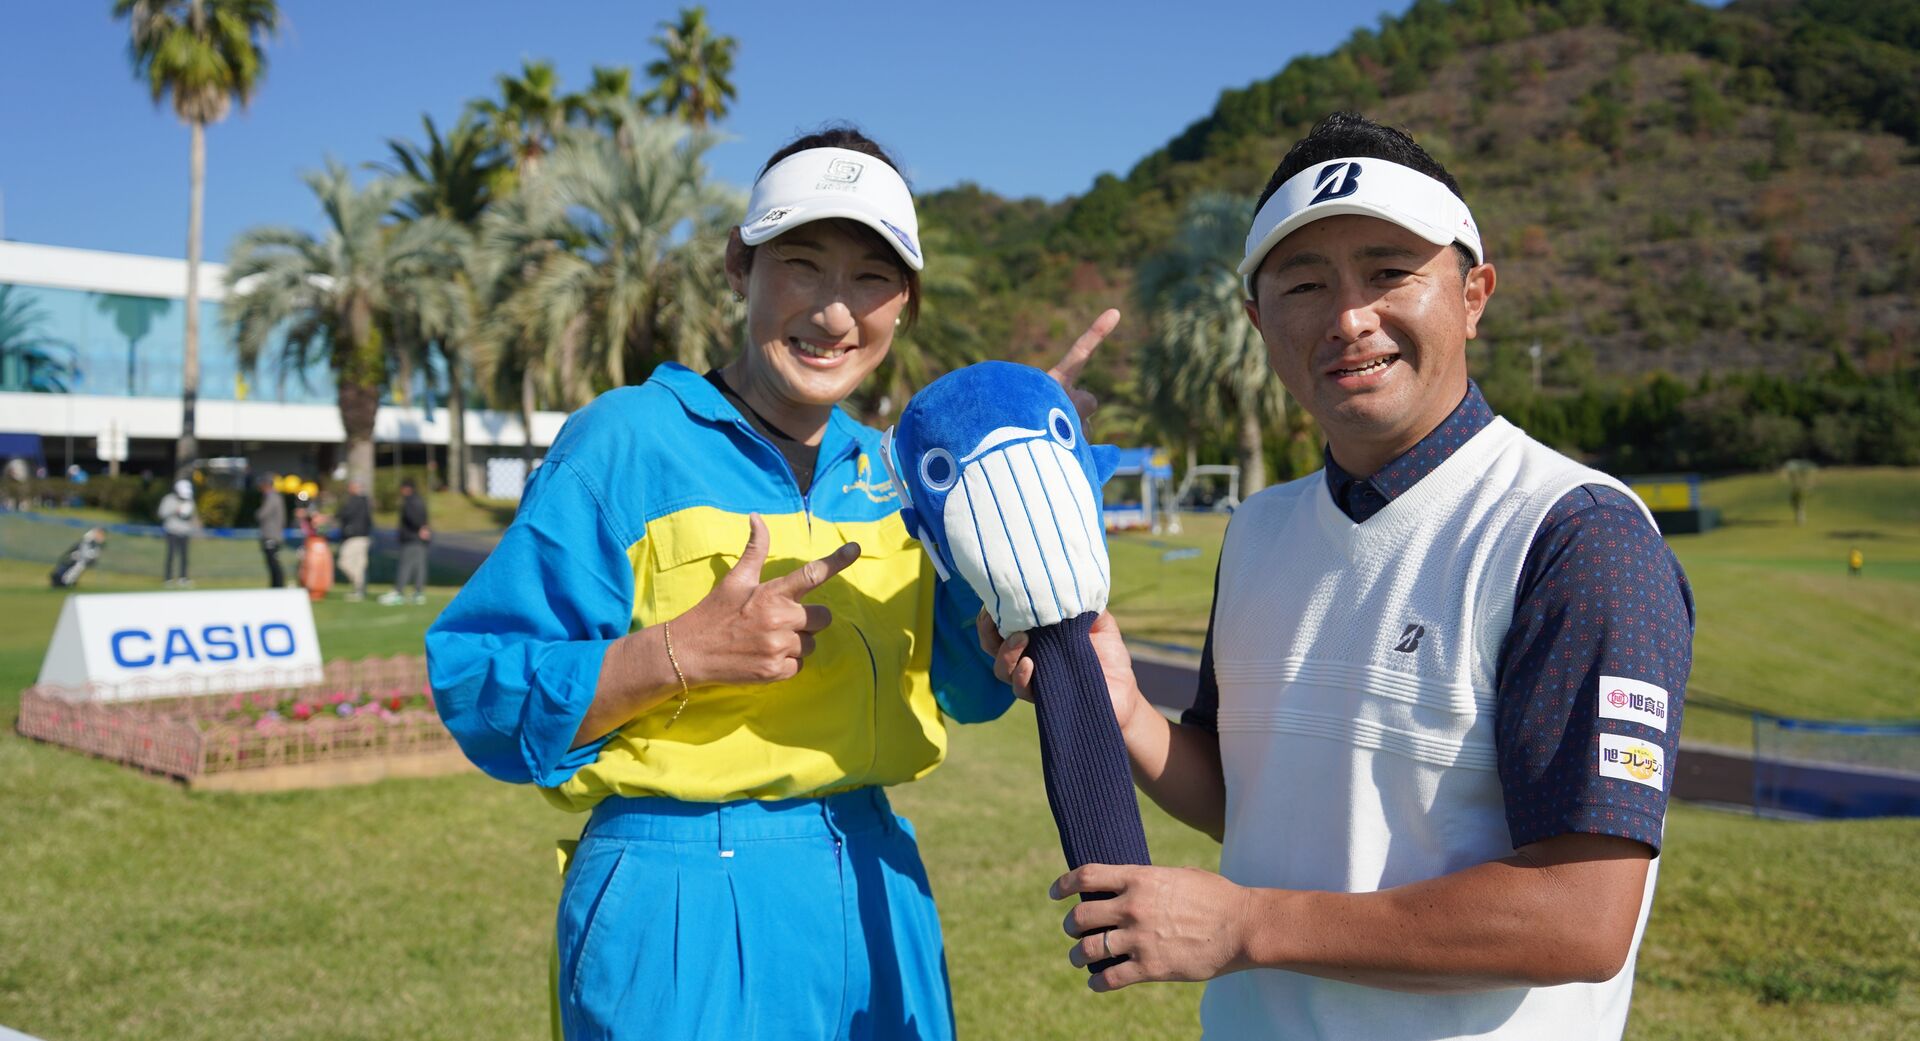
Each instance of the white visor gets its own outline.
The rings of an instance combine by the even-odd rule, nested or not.
[[[745,220],[740,227],[741,238],[747,245],[758,245],[800,224],[837,217],[855,220],[875,230],[915,272],[923,268],[915,210],[907,185],[894,168],[873,156],[847,149],[825,147],[803,150],[784,159],[766,171],[753,185]]]
[[[1378,158],[1335,159],[1307,168],[1284,182],[1259,210],[1248,233],[1245,257],[1237,268],[1249,298],[1253,297],[1253,275],[1269,252],[1290,233],[1308,223],[1325,217],[1347,214],[1371,216],[1397,224],[1436,245],[1457,243],[1467,248],[1477,264],[1485,261],[1481,237],[1467,205],[1441,182],[1408,167]]]

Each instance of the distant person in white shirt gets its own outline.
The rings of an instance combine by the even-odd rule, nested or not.
[[[161,500],[157,512],[166,541],[164,582],[167,586],[184,588],[193,585],[189,573],[189,551],[190,541],[198,526],[192,483],[182,478],[174,484],[172,491]]]

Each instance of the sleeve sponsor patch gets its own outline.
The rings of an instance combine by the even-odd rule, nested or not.
[[[1668,692],[1659,686],[1632,678],[1601,675],[1598,686],[1598,713],[1601,718],[1628,721],[1652,727],[1662,732],[1667,732],[1670,700]]]
[[[1666,753],[1656,742],[1605,733],[1599,734],[1598,771],[1601,776],[1635,782],[1664,792]]]

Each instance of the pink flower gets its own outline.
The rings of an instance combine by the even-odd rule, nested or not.
[[[297,702],[293,707],[292,713],[295,719],[303,721],[309,719],[313,714],[313,708],[305,702]]]

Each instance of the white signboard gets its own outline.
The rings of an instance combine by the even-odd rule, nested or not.
[[[214,690],[236,690],[259,686],[266,677],[276,684],[318,681],[322,660],[308,595],[300,589],[183,591],[123,594],[74,594],[66,600],[40,670],[38,683],[68,686],[95,685],[101,699],[122,700]]]
[[[96,456],[99,460],[110,462],[125,462],[128,456],[128,447],[129,441],[127,435],[110,427],[109,429],[100,433],[96,439]]]

